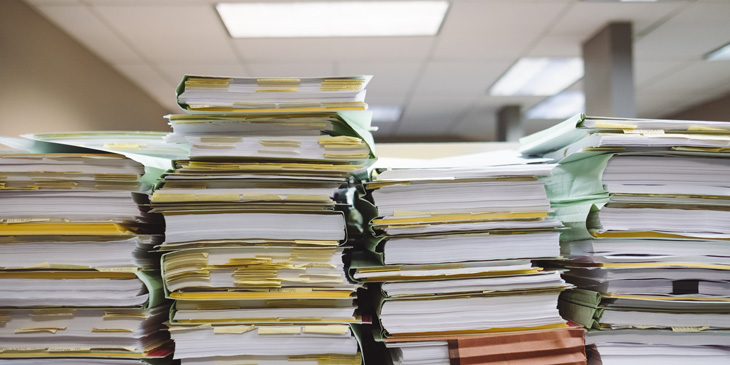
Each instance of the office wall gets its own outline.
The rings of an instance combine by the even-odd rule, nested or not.
[[[25,4],[18,0],[1,0],[0,5],[0,136],[16,136],[22,133],[79,130],[169,130],[163,117],[167,111],[126,78]]]
[[[694,120],[721,121],[730,121],[730,92],[718,98],[699,104],[667,117],[669,119]]]

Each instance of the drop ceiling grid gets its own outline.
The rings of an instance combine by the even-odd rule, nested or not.
[[[245,66],[240,63],[216,64],[175,63],[162,63],[156,64],[156,68],[165,75],[165,77],[176,85],[181,81],[184,75],[214,75],[237,76],[246,77],[251,75]]]
[[[65,31],[92,52],[111,65],[164,107],[173,113],[179,110],[174,101],[174,83],[156,69],[154,64],[146,59],[146,55],[137,49],[133,43],[124,39],[101,17],[91,7],[76,1],[50,0],[52,1],[34,0],[32,2],[41,14]]]
[[[262,77],[270,77],[274,76],[285,77],[294,77],[307,75],[310,76],[323,76],[335,74],[335,67],[333,62],[300,62],[296,63],[292,61],[276,63],[273,62],[248,63],[248,66],[253,76]]]
[[[93,6],[94,11],[119,35],[132,44],[153,63],[177,63],[181,61],[190,63],[207,64],[214,64],[234,62],[238,61],[234,51],[230,47],[226,39],[227,35],[212,7],[207,6],[102,6]]]
[[[647,117],[666,116],[719,95],[728,90],[725,86],[730,82],[730,61],[705,61],[701,58],[707,53],[727,43],[730,39],[730,23],[727,16],[730,12],[730,2],[704,2],[691,4],[682,12],[667,21],[660,27],[638,40],[635,45],[635,54],[637,59],[659,60],[663,62],[674,61],[677,65],[637,85],[637,105],[640,113]]]
[[[147,77],[158,82],[142,81],[145,85],[144,89],[171,112],[180,112],[175,102],[174,91],[183,74],[194,74],[197,70],[204,74],[218,74],[218,71],[231,71],[242,70],[234,74],[246,74],[245,66],[241,64],[229,42],[225,30],[220,29],[220,22],[211,5],[207,4],[193,6],[176,4],[168,6],[136,6],[129,4],[120,7],[117,2],[103,2],[96,5],[87,5],[121,38],[136,49],[138,53],[142,55],[150,69],[160,77],[156,77],[147,69],[142,74],[140,68],[134,69],[141,74],[130,76],[137,80]],[[165,79],[167,84],[166,88],[159,78]],[[189,70],[180,72],[181,68]]]
[[[87,48],[101,58],[109,63],[144,63],[143,59],[131,48],[126,44],[85,6],[79,5],[50,5],[37,8],[45,17],[67,32]]]
[[[636,41],[634,53],[638,59],[648,61],[698,61],[702,59],[703,55],[727,43],[730,39],[730,23],[727,18],[730,13],[730,1],[721,3],[693,3],[660,26]]]
[[[396,124],[396,128],[388,128],[391,135],[405,136],[414,134],[455,135],[455,130],[477,105],[494,81],[514,63],[520,55],[527,52],[541,36],[544,30],[552,26],[570,6],[566,1],[544,2],[530,2],[526,9],[525,3],[485,1],[461,1],[453,3],[432,50],[406,103],[403,116]],[[458,104],[461,109],[445,113],[433,107],[430,102],[438,103],[439,99],[454,98],[464,99]],[[463,134],[475,133],[482,134],[483,124],[467,124],[459,128]],[[517,13],[521,14],[520,18],[526,21],[515,22],[509,18]],[[509,37],[490,37],[483,34],[510,34]],[[429,112],[413,112],[420,108],[428,108]]]
[[[421,59],[416,61],[381,62],[343,61],[335,62],[335,67],[339,75],[351,75],[370,74],[375,75],[367,87],[368,97],[368,101],[373,97],[380,95],[405,95],[412,90],[418,78],[418,72],[423,63]]]
[[[449,94],[462,93],[467,99],[469,94],[473,95],[470,102],[459,112],[454,113],[454,118],[444,125],[439,125],[446,133],[468,139],[491,138],[495,135],[493,115],[476,116],[481,112],[492,113],[494,109],[485,110],[480,103],[486,96],[489,88],[517,59],[526,55],[541,41],[545,34],[558,24],[573,4],[559,1],[551,3],[530,3],[529,12],[525,13],[524,3],[521,7],[520,22],[508,21],[515,11],[519,11],[514,2],[498,4],[483,2],[470,4],[471,8],[461,7],[462,16],[453,16],[460,20],[459,25],[463,27],[474,26],[461,20],[474,18],[477,22],[485,20],[471,15],[490,14],[496,21],[490,23],[488,18],[486,24],[500,28],[496,33],[500,35],[499,40],[508,39],[512,52],[520,52],[507,57],[493,50],[505,50],[504,46],[489,45],[484,47],[493,51],[489,58],[499,60],[480,64],[473,62],[455,62],[439,64],[432,60],[427,66],[423,79],[427,80],[431,76],[430,85],[436,85],[438,89],[431,90],[428,83],[422,81],[427,86],[422,90],[416,90],[415,95],[426,94],[439,89],[452,92]],[[450,38],[445,29],[439,37],[438,46]],[[398,128],[401,134],[406,135],[410,132],[405,128]],[[457,86],[449,91],[449,82],[453,82]],[[512,35],[516,34],[521,35],[528,34],[518,40]],[[460,34],[465,32],[451,29],[453,33]],[[470,34],[471,37],[484,38],[477,34]],[[444,121],[435,120],[430,123],[444,123]],[[502,37],[501,34],[510,34],[510,37]],[[500,100],[502,97],[487,97]],[[512,27],[519,27],[511,32]],[[452,79],[446,79],[450,74]],[[482,10],[476,7],[483,6]],[[437,54],[433,57],[438,60]]]
[[[517,58],[525,56],[580,56],[580,43],[609,21],[626,19],[634,22],[637,96],[637,106],[643,117],[657,117],[679,100],[713,98],[713,92],[727,91],[727,79],[713,79],[713,71],[725,72],[726,68],[699,61],[704,53],[729,41],[730,27],[726,14],[730,14],[730,2],[722,0],[681,1],[647,4],[586,3],[574,0],[454,0],[438,37],[352,38],[318,39],[230,39],[213,8],[214,0],[83,0],[25,0],[87,47],[120,70],[168,108],[174,107],[174,88],[183,73],[196,73],[253,76],[291,75],[354,74],[371,73],[375,75],[367,99],[371,105],[404,105],[405,111],[402,121],[383,128],[382,133],[399,135],[433,133],[479,134],[484,126],[472,115],[480,111],[489,112],[488,106],[513,101],[523,103],[523,111],[535,104],[535,100],[506,100],[485,95],[488,88]],[[434,109],[428,104],[450,98],[462,99],[461,103],[443,102],[460,110],[443,113],[418,113],[423,123],[414,125],[414,108]],[[434,115],[453,118],[446,128]],[[681,99],[679,93],[692,92],[692,96]]]

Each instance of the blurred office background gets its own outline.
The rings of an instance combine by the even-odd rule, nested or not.
[[[13,136],[23,133],[80,130],[169,130],[163,115],[180,112],[175,104],[175,87],[184,74],[243,76],[305,76],[374,74],[366,99],[373,111],[376,142],[444,142],[509,140],[551,126],[570,114],[585,111],[592,95],[584,96],[585,80],[611,68],[610,59],[598,58],[610,63],[591,75],[584,75],[584,57],[590,57],[590,42],[612,25],[628,25],[628,57],[624,51],[624,88],[629,84],[629,110],[620,116],[714,120],[730,120],[730,48],[725,48],[730,42],[730,0],[622,1],[557,0],[451,0],[435,7],[443,14],[430,15],[409,9],[405,15],[389,8],[376,13],[356,12],[368,18],[358,20],[384,34],[388,21],[398,17],[409,24],[433,18],[432,35],[297,36],[256,34],[235,38],[225,24],[213,0],[4,0],[0,2],[0,135]],[[316,16],[298,12],[286,22],[321,23]],[[498,84],[511,73],[517,84]],[[507,136],[505,122],[520,130]],[[257,1],[287,7],[282,1]],[[269,23],[263,19],[257,30]]]

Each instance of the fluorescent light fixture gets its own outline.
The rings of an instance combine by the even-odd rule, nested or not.
[[[398,106],[369,106],[367,109],[373,113],[372,122],[377,123],[392,123],[397,122],[400,118],[402,114],[402,108]]]
[[[231,36],[235,38],[327,37],[431,36],[437,34],[449,6],[448,0],[430,1],[330,1],[308,2],[269,2],[217,3],[216,9]]]
[[[705,59],[709,61],[726,60],[730,60],[730,43],[726,45],[709,53],[705,56]]]
[[[489,94],[496,96],[525,95],[554,95],[571,85],[584,76],[583,62],[581,58],[522,58],[509,69],[491,88]]]
[[[525,112],[527,119],[565,119],[577,114],[584,112],[585,108],[585,94],[581,91],[566,91],[551,97]]]

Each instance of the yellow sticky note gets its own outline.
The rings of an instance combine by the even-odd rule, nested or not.
[[[13,332],[17,334],[20,333],[33,333],[46,332],[55,334],[57,331],[64,330],[67,328],[65,327],[39,327],[37,328],[25,328],[17,329]]]
[[[125,150],[138,150],[147,146],[146,144],[134,143],[109,143],[111,144],[106,144],[105,143],[104,148],[110,149]]]
[[[687,131],[691,131],[712,132],[727,132],[728,130],[726,129],[709,127],[705,126],[691,126],[687,129]]]
[[[248,325],[250,326],[232,326],[214,327],[214,333],[217,334],[241,334],[252,331],[252,330],[256,329],[256,326],[252,325]]]
[[[619,129],[626,130],[635,129],[638,127],[635,125],[627,124],[610,122],[600,121],[596,121],[594,124],[594,128],[599,129]]]
[[[266,326],[258,328],[258,335],[278,335],[297,334],[301,333],[302,328],[297,326]]]
[[[29,315],[32,317],[74,317],[76,310],[74,309],[67,309],[63,308],[61,309],[37,309],[32,311]]]
[[[704,326],[700,327],[672,327],[672,331],[675,332],[689,332],[691,333],[696,332],[700,332],[704,330],[706,330],[710,328],[709,326]]]
[[[96,332],[113,333],[132,333],[133,331],[128,329],[118,328],[92,328],[92,332]]]
[[[303,331],[305,333],[333,334],[344,334],[349,332],[349,326],[345,325],[326,325],[324,326],[304,326]]]

